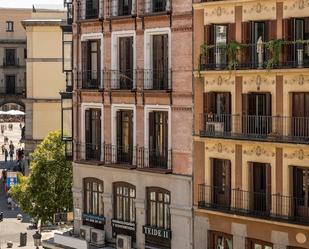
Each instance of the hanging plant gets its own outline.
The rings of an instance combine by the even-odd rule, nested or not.
[[[228,44],[227,44],[226,48],[228,59],[228,70],[236,70],[239,64],[239,62],[237,58],[237,54],[242,48],[243,47],[242,44],[236,41],[233,41]]]
[[[275,39],[277,40],[272,40],[267,43],[266,44],[266,48],[269,52],[271,54],[271,58],[266,61],[266,69],[270,70],[271,69],[279,65],[279,57],[281,50],[282,47],[284,43],[284,41],[280,39]]]

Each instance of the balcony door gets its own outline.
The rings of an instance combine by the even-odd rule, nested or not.
[[[132,89],[133,87],[133,37],[120,37],[119,40],[119,77],[120,89]]]
[[[120,16],[124,16],[131,15],[132,11],[132,0],[117,0],[119,1],[118,4],[118,15]]]
[[[292,173],[293,175],[293,195],[295,210],[295,216],[304,218],[309,219],[309,170],[308,168],[296,167],[292,167],[293,171]]]
[[[133,111],[129,110],[121,110],[117,112],[117,163],[126,164],[132,164],[133,152]]]
[[[249,164],[249,178],[250,176],[249,182],[251,185],[251,190],[248,197],[251,205],[250,210],[258,214],[268,214],[270,210],[271,206],[271,167],[269,164],[254,162]]]
[[[5,64],[8,66],[14,66],[16,63],[16,49],[5,49]]]
[[[83,88],[91,88],[89,89],[98,88],[100,85],[100,64],[101,57],[100,54],[100,41],[98,40],[89,40],[91,41],[86,41],[82,42],[82,80]]]
[[[168,112],[153,111],[149,113],[149,168],[159,168],[168,169]]]
[[[252,53],[253,65],[255,68],[258,64],[258,60],[257,45],[257,44],[260,38],[263,42],[268,41],[266,32],[267,24],[264,22],[253,22],[252,25],[252,43],[254,44],[252,47]],[[265,49],[263,54],[264,56],[263,61],[265,58],[265,51],[266,51]]]
[[[153,13],[158,12],[163,12],[167,10],[166,8],[167,6],[167,1],[169,0],[153,0],[155,1],[151,1],[153,2],[149,4],[152,4],[152,11]]]
[[[101,140],[101,109],[91,108],[85,111],[85,139],[86,145],[85,143],[86,153],[86,160],[95,160],[100,161],[101,159],[101,149],[102,145]]]
[[[215,33],[214,31],[215,39],[215,64],[217,69],[225,68],[227,63],[227,52],[226,48],[227,42],[227,32],[228,28],[227,25],[214,25]]]
[[[306,93],[293,93],[292,96],[292,117],[291,121],[292,135],[296,137],[305,138],[309,136],[309,92],[304,92]]]
[[[261,136],[270,133],[272,130],[271,104],[271,93],[250,93],[248,94],[243,94],[243,132],[250,135]]]
[[[6,82],[5,84],[6,94],[16,94],[16,79],[15,75],[6,75],[5,78]]]
[[[213,199],[213,203],[216,207],[220,208],[229,208],[231,201],[231,164],[229,160],[219,159],[211,159],[212,174],[213,184],[213,189],[212,193]]]
[[[153,41],[152,46],[152,63],[153,69],[152,71],[153,81],[152,81],[154,90],[164,90],[168,89],[169,82],[168,73],[168,36],[167,34],[163,34],[161,35],[153,35],[152,37]]]
[[[98,18],[99,10],[99,0],[86,0],[86,19],[93,19]]]

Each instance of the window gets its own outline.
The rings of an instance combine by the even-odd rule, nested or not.
[[[294,136],[301,137],[308,137],[309,135],[309,130],[308,126],[309,122],[309,94],[308,92],[302,93],[293,93],[292,96],[292,116],[291,125],[292,131]]]
[[[135,221],[135,199],[136,197],[135,186],[132,185],[127,183],[122,182],[120,183],[114,183],[114,218],[121,221],[134,223]]]
[[[84,212],[88,214],[91,214],[97,216],[102,216],[104,215],[103,194],[104,190],[103,187],[103,183],[101,180],[93,178],[85,178],[84,181]]]
[[[16,61],[16,49],[11,49],[7,48],[6,50],[5,48],[5,65],[8,66],[13,66],[17,64]]]
[[[209,249],[233,249],[233,239],[232,235],[223,233],[221,232],[213,231],[209,231]]]
[[[247,249],[273,249],[273,247],[272,243],[267,242],[253,239],[247,238],[247,245],[248,245]]]
[[[168,159],[169,155],[168,150],[168,112],[160,111],[154,111],[149,113],[149,168],[159,168],[168,169]]]
[[[145,13],[152,13],[165,12],[170,10],[170,0],[145,0]]]
[[[227,25],[216,25],[214,26],[215,30],[215,61],[216,67],[220,67],[222,65],[226,65],[227,61],[227,55],[225,45],[226,47],[227,41]]]
[[[25,47],[24,52],[24,59],[28,58],[27,57],[27,49]]]
[[[101,109],[91,108],[86,110],[85,111],[85,138],[86,146],[85,144],[86,152],[86,160],[95,160],[100,161],[101,157]]]
[[[158,188],[148,188],[147,191],[147,201],[148,203],[147,208],[148,212],[147,217],[147,221],[149,226],[154,227],[165,229],[170,229],[171,225],[170,208],[171,199],[170,201],[170,192],[164,189]]]
[[[98,18],[99,12],[99,0],[86,0],[86,19],[93,19]]]
[[[6,94],[16,94],[16,76],[14,75],[6,75],[5,78],[6,82],[5,83]]]
[[[13,32],[14,30],[14,22],[12,21],[7,21],[6,24],[6,31],[9,32]]]
[[[119,37],[119,62],[118,66],[119,70],[119,88],[122,89],[132,89],[133,87],[133,59],[134,61],[133,54],[133,37]]]
[[[133,5],[135,5],[135,1],[137,0],[110,0],[111,2],[111,15],[114,16],[126,16],[133,15],[135,11],[133,8]]]
[[[83,41],[82,44],[82,87],[88,89],[94,89],[99,88],[101,82],[100,81],[101,70],[100,72],[101,65],[100,44],[100,40],[90,40],[88,41]]]

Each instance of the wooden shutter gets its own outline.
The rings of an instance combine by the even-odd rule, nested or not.
[[[251,210],[253,210],[254,200],[254,193],[253,195],[254,189],[253,185],[254,183],[254,176],[253,171],[254,163],[252,162],[248,162],[248,189],[249,193],[248,196],[242,198],[245,198],[244,201],[249,201],[249,207],[247,207]]]
[[[96,144],[99,146],[101,146],[101,110],[97,109],[95,111],[95,130]]]
[[[309,93],[305,93],[304,96],[305,94],[304,99],[304,117],[308,118],[309,116]],[[307,125],[307,127],[305,128],[309,129],[308,125],[309,125],[306,121]],[[307,118],[306,120],[308,120]]]
[[[266,38],[268,41],[277,39],[277,20],[269,20],[267,23],[267,36]]]
[[[91,132],[91,111],[92,110],[88,109],[86,110],[85,111],[85,140],[86,144],[90,144],[92,142],[91,139],[92,139]]]
[[[214,158],[210,158],[209,161],[210,159],[210,176],[208,184],[209,184],[210,188],[204,190],[208,191],[207,190],[209,191],[207,192],[206,193],[206,197],[205,195],[206,201],[213,203],[214,199],[214,190],[213,192],[214,188],[213,187],[215,183],[214,177],[215,178],[214,174],[215,160]]]
[[[267,93],[265,94],[266,96],[266,111],[265,115],[267,116],[271,116],[272,112],[272,106],[271,97],[271,93]]]
[[[231,94],[230,92],[226,92],[224,93],[225,103],[225,113],[223,114],[231,114]]]
[[[232,23],[228,24],[228,42],[235,41],[236,39],[236,23]]]
[[[100,86],[101,81],[100,83],[101,77],[101,41],[99,40],[95,41],[97,42],[97,75],[98,83]]]
[[[293,18],[289,18],[287,19],[283,19],[282,25],[283,25],[282,29],[283,33],[283,39],[286,41],[294,41],[295,27],[295,19]],[[295,46],[291,44],[287,44],[289,45],[284,45],[283,50],[283,61],[286,63],[294,61],[295,57],[295,52],[294,48]]]
[[[208,45],[214,45],[214,26],[213,24],[209,24],[204,26],[204,43]],[[208,50],[207,58],[206,56],[205,61],[205,62],[211,64],[215,63],[214,62],[214,49],[212,48]]]
[[[265,164],[266,170],[266,210],[269,211],[271,210],[271,204],[272,206],[271,201],[272,201],[271,198],[272,191],[271,188],[271,165],[269,164]]]
[[[129,111],[129,155],[130,161],[132,161],[133,151],[133,111]]]
[[[204,113],[209,113],[207,114],[211,113],[215,114],[216,112],[216,93],[214,92],[206,92],[208,93],[204,93]]]
[[[252,22],[250,21],[248,22],[242,22],[242,43],[249,45],[252,43]],[[248,64],[250,62],[251,54],[251,47],[249,46],[247,47],[245,47],[242,52],[242,63]]]
[[[116,114],[116,125],[117,137],[116,135],[117,143],[117,147],[121,147],[122,145],[122,111],[117,111]]]
[[[225,168],[225,183],[226,189],[225,187],[226,197],[226,206],[229,206],[231,203],[231,161],[229,160],[224,160]]]
[[[149,127],[149,152],[155,149],[155,145],[154,147],[155,141],[155,114],[154,112],[150,112],[149,115],[149,125],[148,123]]]
[[[251,94],[242,94],[242,132],[246,134],[248,131],[248,120],[249,122],[247,115],[249,115],[249,95]]]
[[[162,151],[164,151],[166,158],[168,155],[168,112],[163,112],[163,127],[162,131],[163,129],[163,135],[162,133],[164,144],[162,146]]]
[[[304,97],[304,93],[295,93],[297,92],[293,93],[293,111],[292,116],[295,117],[304,117],[305,115],[304,104],[305,100]]]

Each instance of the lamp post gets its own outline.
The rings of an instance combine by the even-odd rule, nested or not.
[[[37,230],[36,232],[33,236],[34,244],[35,247],[36,245],[36,249],[39,249],[40,244],[41,246],[41,240],[42,236]]]

